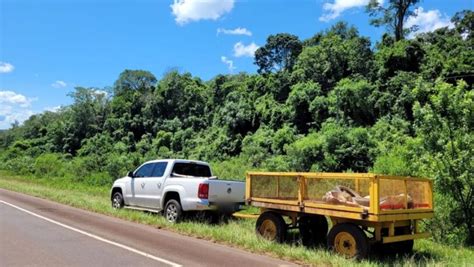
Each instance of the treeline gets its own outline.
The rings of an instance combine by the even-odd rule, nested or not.
[[[75,102],[57,111],[34,115],[22,124],[0,133],[0,168],[19,174],[29,174],[105,186],[146,160],[158,158],[190,158],[213,162],[218,175],[225,178],[243,179],[244,171],[251,169],[286,171],[376,172],[380,173],[429,177],[435,180],[436,202],[436,218],[427,225],[439,241],[454,244],[473,244],[474,238],[474,94],[472,87],[474,76],[473,28],[474,16],[472,11],[463,11],[453,17],[454,28],[443,28],[406,40],[397,40],[388,33],[374,46],[367,37],[360,36],[357,29],[341,22],[306,40],[284,33],[269,36],[265,45],[254,54],[259,74],[219,75],[208,81],[177,71],[170,71],[158,80],[151,72],[140,70],[124,70],[111,88],[77,88],[70,95]]]

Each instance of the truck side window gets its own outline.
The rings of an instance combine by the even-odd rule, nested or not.
[[[144,165],[137,170],[134,175],[136,177],[151,177],[154,165],[150,163]]]
[[[157,163],[153,163],[154,167],[152,174],[152,177],[161,177],[163,176],[167,166],[167,162],[159,162]]]

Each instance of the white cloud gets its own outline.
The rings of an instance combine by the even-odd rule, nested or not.
[[[321,21],[327,22],[336,18],[340,16],[343,11],[353,8],[357,8],[366,6],[369,2],[371,0],[333,0],[335,1],[331,3],[329,2],[324,3],[323,8],[323,9],[325,13],[318,19]],[[383,0],[378,0],[379,4],[383,5]]]
[[[234,51],[234,56],[237,57],[244,57],[242,56],[250,57],[254,57],[255,51],[260,47],[253,42],[252,43],[248,45],[245,45],[241,42],[239,42],[235,44],[233,49]]]
[[[11,104],[18,105],[21,107],[29,107],[31,104],[31,102],[37,100],[34,98],[28,98],[21,94],[18,94],[12,91],[4,90],[6,91],[0,91],[0,103],[3,104]]]
[[[170,5],[172,13],[175,17],[176,22],[181,25],[185,24],[189,22],[203,20],[216,20],[226,13],[230,12],[233,9],[235,0],[174,0],[173,4]]]
[[[10,128],[12,124],[16,121],[21,123],[35,113],[30,109],[31,103],[32,102],[38,99],[34,98],[29,98],[21,94],[16,93],[12,91],[4,90],[0,90],[0,129],[5,129]]]
[[[439,28],[446,27],[452,28],[454,25],[450,20],[449,16],[443,16],[440,11],[436,9],[434,10],[429,10],[425,12],[424,12],[424,8],[420,7],[414,10],[415,15],[408,18],[405,24],[405,28],[409,28],[416,25],[418,28],[417,33],[430,32],[435,30]],[[413,35],[410,36],[413,37]]]
[[[230,73],[231,73],[237,68],[233,65],[233,61],[228,59],[227,57],[223,56],[221,56],[221,61],[225,64],[226,64],[228,68]]]
[[[52,87],[57,88],[63,88],[67,86],[67,83],[63,81],[59,80],[58,80],[51,84]]]
[[[95,90],[93,91],[96,96],[103,95],[104,97],[108,97],[108,93],[107,91],[96,89],[98,90]]]
[[[12,64],[5,62],[1,62],[0,60],[0,73],[8,73],[13,71],[14,70],[14,66]]]
[[[217,30],[217,34],[224,33],[222,34],[237,35],[243,35],[252,36],[252,32],[245,28],[239,27],[238,28],[232,29],[218,28]]]
[[[44,108],[44,111],[56,112],[60,110],[61,108],[61,106],[56,106],[52,107],[48,107]]]
[[[17,122],[22,123],[35,113],[34,112],[28,109],[23,109],[13,108],[10,106],[4,106],[0,107],[0,129],[6,129],[10,128],[13,123]]]

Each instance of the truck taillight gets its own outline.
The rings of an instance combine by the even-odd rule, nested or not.
[[[201,183],[200,185],[199,183],[198,192],[198,197],[202,199],[208,199],[209,188],[209,184]]]

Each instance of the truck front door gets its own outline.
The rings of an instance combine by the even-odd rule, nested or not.
[[[151,176],[147,179],[145,187],[145,196],[143,205],[148,208],[159,209],[160,207],[160,200],[162,195],[164,184],[165,179],[164,174],[167,166],[167,162],[154,162],[153,165],[153,170]]]
[[[143,207],[146,206],[147,200],[147,192],[149,185],[150,180],[152,176],[153,168],[154,167],[153,163],[148,163],[143,165],[135,171],[134,176],[132,179],[131,184],[132,197],[130,200],[131,205]]]

